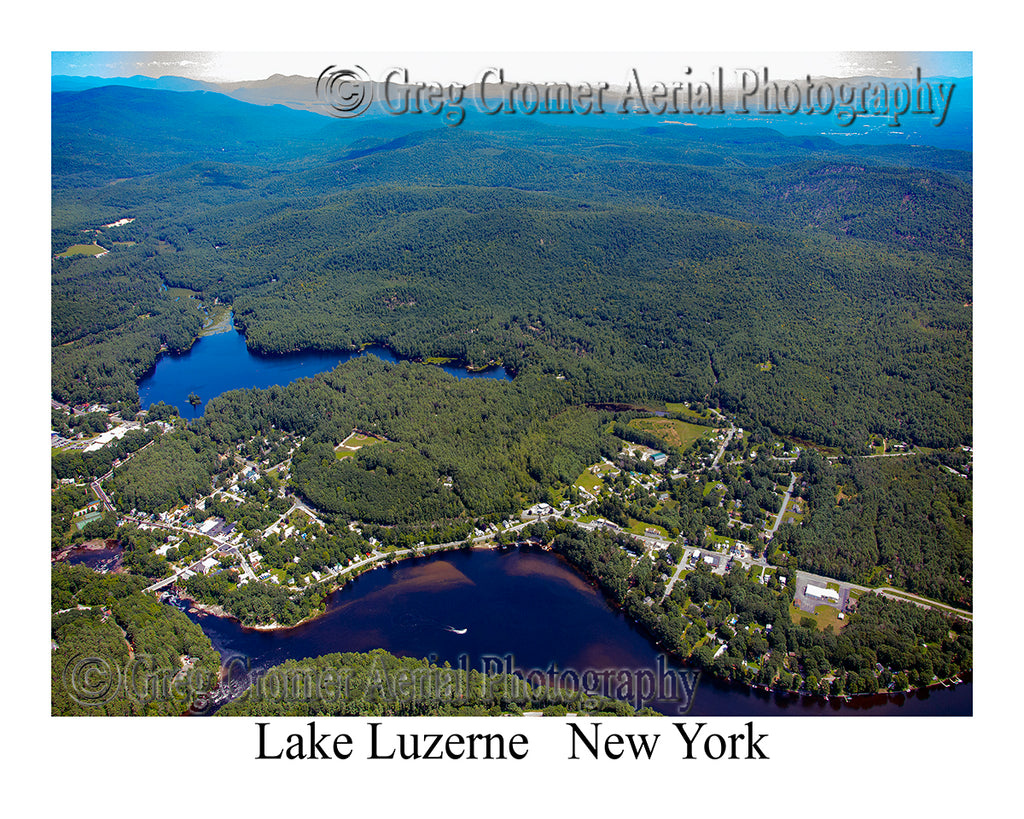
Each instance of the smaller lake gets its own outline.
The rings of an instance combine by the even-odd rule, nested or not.
[[[312,351],[275,356],[258,355],[247,349],[244,334],[233,329],[233,322],[231,331],[199,338],[189,351],[180,355],[162,354],[153,371],[138,382],[141,408],[148,408],[151,403],[162,401],[177,408],[186,418],[191,415],[187,397],[194,392],[203,400],[192,415],[197,416],[203,413],[207,401],[229,390],[245,388],[267,388],[274,385],[285,385],[299,378],[308,377],[334,369],[338,364],[362,355],[372,354],[387,362],[396,363],[402,359],[386,348],[374,345],[360,351],[327,353]],[[456,378],[484,378],[512,380],[503,367],[496,367],[480,372],[472,372],[463,367],[448,365],[435,365]]]

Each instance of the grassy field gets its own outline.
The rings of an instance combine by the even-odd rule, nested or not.
[[[359,449],[376,444],[383,443],[380,439],[357,432],[353,431],[350,435],[335,448],[336,457],[340,458],[353,456]]]
[[[693,424],[677,419],[656,417],[635,419],[630,422],[629,426],[654,434],[661,438],[668,444],[682,451],[686,450],[693,442],[710,433],[710,428],[697,424]]]
[[[806,612],[790,604],[790,615],[794,624],[799,625],[801,618],[807,617],[815,620],[818,630],[823,631],[831,624],[835,632],[841,630],[849,622],[849,618],[838,620],[839,611],[831,606],[823,604],[815,607],[814,615]]]
[[[584,489],[592,494],[596,494],[603,485],[603,480],[586,469],[575,481],[575,485]]]
[[[630,524],[627,531],[639,535],[654,536],[646,530],[649,528],[654,530],[658,533],[657,536],[666,539],[670,539],[664,528],[650,523],[640,521],[630,518]]]
[[[57,254],[57,258],[67,258],[80,255],[91,256],[95,256],[100,254],[106,252],[106,249],[98,245],[92,244],[77,244],[70,247],[62,253]]]
[[[814,449],[826,457],[837,457],[842,455],[842,451],[835,447],[831,447],[816,443],[792,436],[781,436],[784,441],[791,447],[798,447],[802,450]]]
[[[668,412],[691,417],[697,419],[711,419],[712,413],[708,409],[704,413],[700,413],[688,407],[683,403],[665,403],[665,410]]]
[[[702,491],[704,497],[707,497],[712,491],[716,491],[719,487],[721,482],[716,480],[706,482]],[[721,485],[721,488],[724,489],[724,485]]]

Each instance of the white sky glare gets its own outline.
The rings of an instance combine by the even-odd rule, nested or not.
[[[153,77],[176,76],[215,82],[260,80],[276,74],[316,77],[327,65],[361,65],[376,79],[394,66],[408,67],[414,79],[473,83],[487,67],[504,68],[508,77],[518,81],[601,81],[623,85],[631,68],[637,70],[643,82],[680,80],[688,67],[698,79],[718,67],[724,68],[727,83],[739,69],[768,67],[773,79],[801,79],[804,75],[842,77],[869,75],[887,77],[910,77],[919,66],[925,76],[967,77],[973,74],[972,52],[889,52],[885,51],[731,52],[522,52],[268,52],[198,51],[134,52],[51,52],[51,73],[78,76],[125,77],[140,75]]]

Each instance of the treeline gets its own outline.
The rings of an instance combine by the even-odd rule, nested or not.
[[[162,280],[151,270],[154,248],[113,249],[110,255],[99,259],[92,257],[55,262],[51,288],[52,306],[51,390],[55,398],[69,404],[97,401],[130,409],[139,409],[137,382],[153,367],[162,348],[175,353],[189,349],[206,319],[195,300],[174,300],[161,290]]]
[[[617,420],[613,427],[613,433],[618,437],[626,441],[639,444],[664,453],[669,457],[664,468],[671,470],[680,464],[680,454],[678,449],[669,445],[665,440],[653,433],[634,427]]]
[[[51,482],[56,484],[58,480],[92,478],[104,475],[112,468],[114,461],[138,450],[158,437],[160,433],[158,428],[150,426],[129,430],[121,439],[115,439],[100,449],[89,452],[77,449],[52,449],[51,454]]]
[[[267,670],[244,694],[217,711],[222,716],[494,716],[542,709],[547,715],[581,711],[596,715],[627,716],[637,713],[630,704],[569,690],[538,685],[511,674],[485,674],[473,669],[465,670],[410,657],[397,657],[380,648],[366,653],[331,654],[302,660],[290,660]],[[639,714],[654,714],[648,708]]]
[[[794,624],[789,611],[793,583],[791,575],[789,589],[779,593],[752,580],[744,570],[734,569],[725,578],[700,569],[686,578],[690,604],[701,604],[703,621],[716,635],[726,637],[727,650],[716,658],[717,643],[704,643],[694,654],[694,659],[720,676],[741,681],[779,685],[784,688],[822,694],[862,694],[890,688],[897,690],[926,686],[972,667],[972,624],[941,613],[873,595],[861,596],[855,613],[838,633],[830,629],[819,631],[811,619],[805,624]],[[746,627],[756,624],[766,628],[750,632]]]
[[[365,213],[381,210],[396,193],[368,189],[319,206],[315,214],[282,214],[251,237],[240,266],[285,253],[293,270],[236,298],[236,319],[254,348],[264,352],[341,348],[377,341],[410,356],[445,355],[480,365],[497,358],[518,372],[531,367],[555,370],[578,383],[590,401],[710,400],[780,432],[843,447],[859,446],[869,430],[934,446],[949,446],[969,439],[970,351],[969,264],[948,255],[773,230],[700,215],[603,205],[582,209],[569,202],[519,203],[497,190],[467,214],[465,206],[483,192],[451,192],[437,205],[438,194],[407,190],[372,235],[358,229]],[[336,236],[310,270],[295,236]],[[401,287],[379,277],[382,268],[402,277]]]
[[[770,546],[776,562],[787,563],[791,555],[795,565],[805,570],[871,586],[890,585],[959,607],[971,608],[973,599],[972,543],[973,539],[972,490],[971,483],[917,456],[868,459],[858,458],[831,464],[811,449],[802,453],[793,469],[804,474],[800,494],[807,499],[809,509],[801,527],[783,526]]]
[[[248,583],[237,587],[238,573],[232,570],[211,575],[197,574],[185,581],[185,591],[199,602],[220,607],[230,615],[236,617],[244,625],[267,625],[292,626],[303,620],[323,612],[326,591],[322,585],[316,585],[296,593],[271,583]]]

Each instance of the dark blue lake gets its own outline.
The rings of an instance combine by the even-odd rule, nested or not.
[[[660,676],[666,670],[683,668],[677,663],[665,660],[647,636],[559,556],[538,550],[525,549],[505,551],[479,550],[454,552],[405,562],[366,573],[330,596],[324,616],[292,629],[272,631],[247,630],[231,619],[192,614],[231,670],[259,672],[290,659],[299,659],[337,652],[362,652],[381,647],[399,656],[423,657],[458,668],[506,671],[503,658],[512,657],[511,669],[526,677],[539,674],[613,670]],[[730,716],[971,715],[972,683],[908,695],[851,698],[850,702],[775,695],[717,682],[705,674],[698,686],[690,714]],[[668,715],[677,715],[679,701],[669,699],[647,704]]]
[[[186,418],[202,414],[208,400],[232,389],[249,388],[265,388],[275,385],[285,385],[301,377],[309,377],[332,369],[340,363],[360,355],[371,354],[392,363],[402,360],[386,348],[374,345],[357,352],[305,352],[276,356],[257,355],[247,348],[244,335],[233,329],[228,332],[199,338],[189,351],[180,355],[163,354],[158,360],[153,372],[139,381],[140,406],[147,409],[151,403],[162,401],[177,408]],[[490,378],[512,380],[502,366],[472,373],[462,366],[437,365],[456,378]],[[193,414],[187,397],[194,392],[203,400]]]
[[[192,614],[232,668],[248,667],[258,672],[283,661],[332,653],[383,648],[399,655],[426,657],[479,670],[493,658],[510,656],[516,672],[628,670],[663,673],[666,661],[651,640],[562,559],[549,553],[527,550],[502,552],[474,550],[411,561],[367,573],[330,596],[326,615],[296,628],[269,632],[246,629],[230,619]],[[230,389],[278,386],[328,370],[358,355],[372,354],[392,363],[400,359],[384,347],[372,347],[357,353],[306,353],[268,357],[249,352],[243,334],[233,331],[199,339],[190,351],[180,356],[164,355],[139,386],[142,407],[161,400],[190,415],[187,396],[194,391],[204,402]],[[706,676],[700,683],[692,710],[693,715],[969,715],[972,711],[972,684],[898,697],[854,698],[850,703],[774,695],[720,683]],[[459,367],[443,366],[453,377],[511,378],[501,367],[475,374]],[[676,701],[650,703],[666,714],[676,714]],[[682,668],[669,660],[667,668]]]

